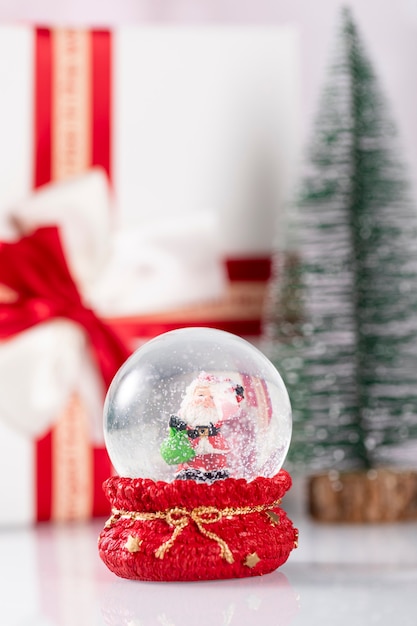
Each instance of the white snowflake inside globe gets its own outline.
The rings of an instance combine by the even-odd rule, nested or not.
[[[165,333],[146,343],[131,356],[116,374],[108,391],[104,408],[104,428],[106,445],[111,461],[120,476],[135,478],[149,478],[156,481],[191,480],[208,483],[227,478],[252,480],[260,476],[271,478],[279,471],[286,457],[291,437],[291,406],[285,386],[277,370],[261,351],[245,340],[233,334],[211,328],[186,328]]]

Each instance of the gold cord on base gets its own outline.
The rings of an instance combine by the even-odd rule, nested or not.
[[[190,509],[175,507],[162,511],[151,512],[129,511],[112,508],[112,514],[104,527],[109,528],[120,520],[146,521],[163,520],[174,529],[170,539],[163,543],[154,553],[157,558],[162,559],[174,544],[178,537],[191,520],[195,523],[200,533],[218,544],[220,548],[220,556],[230,564],[234,562],[233,555],[227,543],[215,533],[207,529],[204,525],[220,522],[223,518],[230,519],[235,516],[261,512],[269,512],[281,503],[281,498],[269,504],[241,507],[228,507],[221,509],[211,506],[201,506]]]

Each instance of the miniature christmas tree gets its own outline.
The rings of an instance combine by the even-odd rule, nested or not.
[[[417,211],[410,199],[396,145],[396,131],[387,113],[387,107],[349,11],[344,9],[336,53],[323,95],[305,178],[294,210],[290,239],[297,242],[294,252],[277,252],[265,327],[265,334],[274,352],[271,356],[287,384],[293,407],[294,430],[288,463],[292,471],[344,470],[376,468],[382,466],[417,467]]]

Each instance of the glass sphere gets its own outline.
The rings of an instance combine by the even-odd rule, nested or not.
[[[292,426],[290,401],[280,374],[263,353],[246,340],[227,332],[208,328],[186,328],[165,333],[144,344],[127,360],[114,377],[107,394],[104,407],[104,429],[106,446],[111,460],[119,475],[133,478],[137,477],[170,482],[176,479],[192,480],[210,483],[227,477],[242,478],[250,481],[259,476],[272,477],[278,472],[284,461],[290,443]]]

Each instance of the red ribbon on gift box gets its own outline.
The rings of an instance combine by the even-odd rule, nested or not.
[[[60,28],[37,28],[34,39],[34,109],[33,113],[34,135],[33,183],[35,188],[50,182],[77,175],[95,165],[103,168],[111,182],[111,148],[112,118],[111,103],[112,81],[112,36],[109,30],[70,29]],[[84,518],[90,515],[107,515],[108,506],[102,490],[102,482],[111,474],[111,465],[105,448],[82,440],[85,434],[78,440],[68,430],[71,420],[75,421],[80,408],[75,397],[65,418],[59,422],[68,426],[55,428],[36,442],[35,452],[36,464],[35,480],[36,498],[36,516],[37,520]],[[59,289],[60,301],[46,305],[62,316],[62,306],[66,307],[66,316],[83,325],[90,337],[104,380],[107,384],[118,364],[129,352],[88,308],[79,303],[73,290],[66,281],[68,291],[65,297]],[[62,457],[62,441],[67,446],[66,461]],[[83,464],[78,457],[80,447],[84,450]],[[41,306],[37,300],[36,314],[40,316]],[[85,468],[89,476],[82,479]]]
[[[93,311],[84,304],[69,270],[61,243],[58,227],[42,227],[15,242],[0,242],[0,283],[10,289],[12,297],[0,303],[0,339],[7,339],[35,325],[57,318],[66,318],[81,326],[86,332],[106,388],[119,368],[130,355],[130,351],[112,329],[103,322]],[[37,507],[36,516],[38,520],[72,517],[84,517],[89,514],[102,515],[107,512],[107,506],[101,496],[101,482],[111,473],[111,465],[104,448],[91,447],[92,466],[87,460],[85,464],[87,471],[92,473],[90,480],[82,481],[78,489],[87,489],[81,498],[82,507],[75,500],[73,506],[67,503],[63,507],[54,502],[54,496],[62,492],[57,475],[64,460],[55,456],[50,432],[37,443],[36,477],[37,481]],[[74,405],[69,419],[76,415]],[[74,486],[66,485],[70,492]],[[92,483],[92,491],[87,487]]]
[[[85,306],[70,273],[61,244],[58,228],[53,226],[40,228],[15,242],[0,242],[0,283],[10,288],[17,295],[15,300],[0,303],[0,339],[9,338],[39,323],[61,317],[73,321],[83,327],[89,337],[104,383],[108,387],[117,370],[128,357],[130,352],[115,332],[100,319],[91,308]]]

